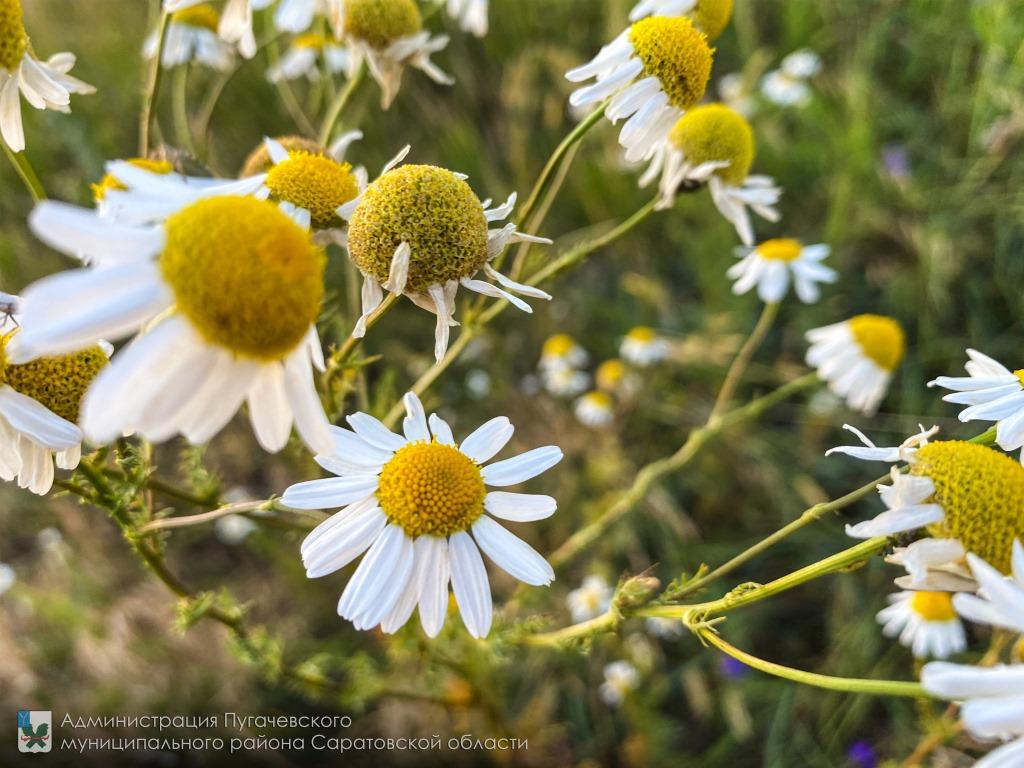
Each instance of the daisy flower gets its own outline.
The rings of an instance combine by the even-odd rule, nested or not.
[[[461,29],[478,37],[485,37],[488,32],[488,8],[489,0],[447,0],[447,13],[459,22]]]
[[[24,327],[24,317],[8,313],[0,323],[0,477],[6,481],[17,480],[19,486],[39,495],[49,492],[54,478],[54,462],[61,469],[75,469],[81,457],[82,434],[77,424],[82,397],[88,387],[108,361],[109,347],[106,343],[96,344],[71,354],[42,357],[22,364],[14,363],[6,353],[11,341]],[[17,307],[18,298],[3,294],[11,300],[7,307]]]
[[[315,326],[324,289],[325,254],[308,233],[271,203],[250,197],[219,195],[188,202],[160,222],[135,225],[105,222],[96,212],[57,202],[40,203],[29,218],[30,227],[43,242],[69,255],[83,255],[94,266],[59,273],[30,285],[23,295],[23,328],[12,341],[9,352],[14,362],[27,362],[38,356],[64,354],[88,348],[101,338],[136,336],[93,381],[82,403],[81,428],[92,441],[101,444],[133,431],[157,443],[180,433],[193,443],[206,442],[223,428],[245,400],[259,444],[275,453],[286,445],[293,423],[308,446],[319,452],[331,446],[328,424],[313,381],[312,368],[323,369],[322,353]]]
[[[4,563],[0,562],[0,596],[9,591],[16,581],[16,575],[14,569],[10,566]]]
[[[684,631],[684,626],[681,620],[672,618],[662,617],[650,617],[645,620],[645,626],[648,632],[653,635],[662,639],[668,640],[675,639],[683,635]]]
[[[926,591],[904,591],[888,596],[889,605],[878,613],[876,618],[883,627],[883,632],[887,637],[898,638],[900,643],[911,650],[915,658],[929,658],[944,659],[966,649],[966,637],[964,627],[953,607],[952,597],[948,592]]]
[[[713,52],[704,33],[698,30],[687,17],[658,17],[638,20],[611,43],[603,47],[592,61],[567,73],[566,78],[573,83],[596,79],[595,83],[578,89],[570,96],[570,104],[577,108],[611,99],[604,114],[613,123],[626,118],[618,140],[626,150],[625,157],[629,163],[648,159],[685,111],[697,104],[704,94],[710,74]]]
[[[614,404],[612,399],[606,392],[594,390],[585,394],[577,400],[574,409],[577,419],[586,426],[593,428],[605,427],[614,419]]]
[[[257,48],[253,28],[253,12],[269,6],[274,0],[227,0],[217,26],[218,35],[224,42],[237,46],[239,53],[248,60],[255,55]],[[163,0],[163,8],[165,12],[173,14],[204,4],[202,0]]]
[[[541,372],[541,379],[544,389],[551,394],[557,397],[571,398],[585,391],[590,383],[590,376],[586,372],[571,368],[555,368]]]
[[[338,614],[365,631],[379,625],[385,633],[394,633],[407,622],[418,605],[423,630],[432,638],[440,632],[447,614],[449,580],[465,627],[474,638],[487,637],[492,623],[492,604],[488,578],[479,550],[516,579],[532,585],[548,585],[555,575],[544,558],[494,519],[525,522],[548,518],[557,508],[552,497],[486,490],[486,486],[502,488],[517,485],[542,473],[562,460],[562,451],[554,445],[540,448],[485,466],[512,438],[513,427],[504,416],[490,420],[457,445],[448,424],[432,413],[428,421],[418,397],[408,392],[404,400],[407,412],[401,436],[393,433],[378,420],[361,412],[347,418],[353,431],[332,426],[333,450],[316,456],[317,463],[338,477],[300,483],[285,490],[283,504],[296,509],[343,508],[311,532],[300,548],[309,579],[333,573],[367,552],[344,590],[338,605]]]
[[[274,24],[279,31],[295,34],[303,33],[311,27],[316,16],[328,14],[328,0],[281,0],[274,14]]]
[[[481,202],[461,174],[429,165],[404,165],[387,170],[358,197],[338,211],[348,222],[347,245],[350,258],[363,275],[362,316],[353,334],[358,337],[365,333],[365,321],[383,301],[383,289],[409,297],[415,304],[437,315],[434,354],[439,362],[446,352],[455,309],[454,300],[459,287],[488,296],[505,299],[524,312],[533,312],[529,305],[503,288],[534,298],[549,300],[552,296],[536,288],[516,282],[496,271],[489,263],[512,242],[548,243],[552,241],[520,233],[511,222],[499,229],[489,229],[489,223],[506,219],[512,212],[516,198],[514,193],[501,205],[490,207],[491,199]],[[498,285],[476,278],[479,271]]]
[[[673,207],[679,189],[695,189],[707,184],[715,204],[722,216],[733,225],[744,245],[753,246],[754,236],[748,208],[773,223],[781,218],[774,207],[782,191],[769,176],[749,174],[754,156],[753,132],[747,120],[738,112],[722,104],[708,104],[695,107],[684,114],[654,150],[649,167],[638,183],[644,188],[660,176],[658,209],[664,210]]]
[[[566,603],[573,621],[577,623],[595,618],[605,613],[610,606],[615,591],[601,575],[594,574],[585,577],[580,587],[570,591],[566,598]]]
[[[631,11],[629,19],[634,22],[649,16],[658,16],[667,17],[684,15],[691,19],[697,27],[707,35],[710,40],[718,38],[731,19],[733,7],[733,0],[640,0]]]
[[[729,73],[720,77],[717,84],[717,89],[721,102],[746,118],[750,118],[756,110],[756,102],[752,97],[748,88],[745,77],[739,73]]]
[[[539,365],[540,371],[546,371],[569,368],[578,368],[587,364],[589,356],[585,349],[579,345],[573,337],[567,334],[555,334],[546,339],[542,347]]]
[[[640,382],[638,376],[628,369],[625,363],[617,358],[601,363],[597,368],[594,375],[595,384],[597,389],[607,393],[629,397],[635,394],[639,388]]]
[[[337,73],[349,70],[349,56],[347,50],[322,34],[316,33],[307,33],[295,37],[291,42],[287,51],[276,64],[267,70],[267,79],[271,82],[278,82],[282,80],[292,80],[302,77],[312,80],[318,80],[321,75],[320,63],[321,59],[330,73]]]
[[[804,49],[790,54],[784,58],[779,69],[771,71],[763,77],[761,85],[762,93],[766,99],[780,106],[802,106],[809,102],[811,95],[811,90],[806,80],[818,73],[821,68],[821,60],[814,52]]]
[[[230,68],[233,62],[233,48],[218,36],[217,31],[221,14],[209,3],[201,3],[174,12],[169,19],[161,58],[161,66],[166,69],[193,62],[222,71]],[[146,59],[152,59],[156,54],[159,43],[159,35],[155,31],[145,41],[143,52]]]
[[[834,283],[838,278],[838,272],[820,263],[832,252],[828,245],[820,244],[804,246],[800,241],[788,238],[766,240],[755,247],[739,247],[734,252],[740,260],[727,271],[727,276],[736,281],[733,286],[733,292],[738,295],[745,294],[756,286],[760,300],[769,303],[781,301],[787,295],[791,279],[798,297],[803,303],[813,303],[820,297],[818,283]]]
[[[654,329],[644,326],[638,326],[631,329],[622,340],[619,352],[623,359],[635,366],[643,368],[648,367],[662,361],[669,355],[669,344],[667,340],[659,336]]]
[[[56,54],[44,62],[36,58],[24,26],[21,0],[0,0],[0,135],[11,151],[20,152],[26,147],[18,91],[32,107],[42,110],[48,109],[69,113],[71,93],[92,94],[96,88],[68,75],[76,60],[73,54],[65,52]]]
[[[908,572],[906,576],[895,579],[896,585],[906,590],[926,590],[950,592],[972,591],[977,589],[977,584],[966,565],[966,551],[957,539],[926,538],[915,541],[904,547],[896,547],[890,555],[886,556],[886,562],[903,567]]]
[[[967,349],[969,359],[965,366],[969,377],[938,377],[927,385],[938,386],[953,392],[943,397],[944,401],[967,406],[959,415],[961,421],[983,420],[996,422],[996,441],[999,446],[1009,452],[1024,448],[1024,369],[1012,371],[993,359],[973,349]],[[1024,462],[1024,450],[1020,456]]]
[[[619,660],[606,665],[604,669],[604,681],[599,688],[599,693],[603,701],[610,706],[615,707],[621,705],[631,692],[639,685],[640,677],[638,670],[627,661]]]
[[[806,334],[809,345],[805,360],[829,386],[832,392],[845,399],[849,407],[872,416],[886,393],[892,377],[904,357],[905,349],[905,334],[899,323],[891,318],[872,314],[863,314],[839,323],[810,330]]]
[[[897,467],[891,469],[891,484],[877,486],[886,511],[870,520],[845,527],[849,536],[863,539],[926,530],[933,540],[955,540],[960,546],[954,547],[947,543],[911,555],[920,559],[913,564],[920,569],[941,565],[941,552],[952,558],[961,558],[964,552],[973,553],[1005,573],[1010,572],[1014,539],[1024,534],[1024,467],[1003,453],[983,445],[959,441],[929,442],[937,427],[914,435],[898,447],[877,447],[855,429],[848,426],[866,445],[832,448],[826,455],[840,453],[864,460],[908,463],[908,471],[901,473]]]
[[[397,95],[404,69],[408,66],[421,70],[434,82],[444,85],[452,85],[455,80],[431,62],[430,55],[445,48],[450,40],[446,35],[433,36],[423,28],[423,20],[418,7],[413,0],[328,0],[331,21],[336,37],[344,42],[351,52],[350,71],[354,73],[365,61],[371,74],[382,89],[382,107],[387,109]]]

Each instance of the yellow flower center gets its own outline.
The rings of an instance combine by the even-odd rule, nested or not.
[[[597,391],[593,391],[584,395],[584,400],[593,407],[604,410],[612,410],[613,402],[610,396],[604,392]]]
[[[929,528],[929,532],[934,536],[958,539],[967,551],[974,553],[1005,573],[1009,573],[1013,540],[1024,537],[1024,468],[1015,460],[989,447],[958,441],[943,441],[928,444],[920,449],[910,469],[912,474],[927,476],[933,481],[936,489],[932,501],[941,505],[945,513],[943,521]]]
[[[368,187],[349,224],[348,243],[350,256],[361,271],[382,283],[387,281],[395,249],[405,241],[411,248],[407,293],[423,293],[431,286],[474,275],[488,260],[488,227],[481,203],[468,184],[449,170],[425,165],[405,165],[390,171]]]
[[[175,23],[205,29],[216,33],[219,23],[219,13],[211,4],[203,3],[182,9],[173,13],[170,20]]]
[[[695,107],[687,111],[670,132],[669,139],[683,154],[690,164],[697,165],[709,162],[729,162],[728,166],[716,170],[715,174],[733,186],[741,185],[749,173],[754,157],[754,141],[753,132],[748,121],[736,111],[722,104],[709,104]]]
[[[72,354],[40,358],[24,364],[8,364],[3,348],[14,335],[9,334],[0,340],[0,384],[6,384],[18,392],[35,400],[57,415],[73,423],[78,421],[81,400],[92,381],[108,361],[107,354],[97,345]]]
[[[919,591],[914,593],[911,599],[911,607],[914,613],[926,621],[943,622],[954,620],[957,615],[953,607],[951,595],[945,592]]]
[[[632,341],[642,343],[649,343],[655,341],[656,333],[652,328],[644,326],[638,326],[630,330],[627,335],[626,338]]]
[[[91,185],[91,189],[93,193],[94,202],[99,202],[105,199],[107,192],[111,190],[124,190],[128,188],[108,172],[99,182]],[[143,158],[132,158],[127,161],[129,164],[156,174],[165,175],[172,173],[173,167],[169,161]]]
[[[856,342],[866,356],[884,370],[894,372],[903,358],[905,347],[905,336],[901,325],[891,318],[879,315],[866,314],[856,316],[849,321],[850,330]]]
[[[274,199],[286,201],[310,212],[313,226],[320,229],[340,225],[341,221],[336,212],[337,208],[358,196],[358,185],[349,163],[340,163],[325,155],[298,150],[290,152],[287,160],[272,166],[265,181]]]
[[[239,177],[244,178],[268,172],[274,165],[267,148],[265,142],[260,142],[247,157]],[[301,151],[306,153],[319,155],[327,157],[327,153],[318,143],[300,136],[282,136],[274,139],[290,153]]]
[[[643,64],[645,76],[656,76],[672,104],[680,109],[686,110],[698,103],[704,94],[710,74],[713,55],[713,49],[709,47],[706,35],[695,28],[692,22],[686,17],[650,17],[637,22],[631,28],[629,39],[636,54]]]
[[[796,260],[800,256],[803,246],[799,240],[789,238],[768,239],[757,246],[756,252],[762,259],[789,262]]]
[[[292,42],[292,46],[299,48],[307,48],[319,51],[327,44],[328,40],[325,35],[318,33],[312,32],[296,36]]]
[[[362,40],[377,48],[385,47],[396,39],[414,34],[422,29],[422,19],[417,5],[411,0],[347,0],[344,4],[344,31],[346,35]]]
[[[166,245],[159,262],[163,277],[171,287],[178,309],[207,341],[231,350],[241,356],[261,360],[280,359],[300,343],[318,315],[323,293],[324,254],[308,233],[297,225],[273,203],[246,197],[225,196],[199,200],[169,217],[165,225]]]
[[[1018,379],[1022,386],[1024,386],[1024,369],[1018,369],[1012,372]]]
[[[626,369],[624,364],[618,360],[608,360],[601,364],[597,369],[595,373],[595,380],[599,388],[605,390],[615,390],[622,381],[625,376]]]
[[[576,343],[572,337],[566,334],[557,334],[548,338],[544,343],[542,350],[542,357],[555,357],[559,358],[566,357],[576,347]]]
[[[733,9],[733,0],[698,0],[697,5],[688,15],[694,22],[707,36],[711,40],[718,38],[730,21]]]
[[[442,537],[468,529],[482,514],[486,491],[480,470],[474,462],[454,447],[438,443],[421,441],[409,444],[400,449],[384,467],[379,477],[377,498],[389,521],[401,527],[410,538],[426,535]]]
[[[17,70],[28,47],[28,36],[23,26],[21,0],[0,0],[0,67],[10,72]]]

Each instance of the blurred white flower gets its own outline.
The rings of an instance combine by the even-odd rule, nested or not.
[[[763,77],[761,87],[762,93],[766,99],[780,106],[802,106],[810,102],[811,90],[806,80],[818,73],[821,68],[820,58],[810,50],[800,50],[789,55],[783,60],[779,69],[771,71]]]
[[[569,592],[566,598],[566,603],[573,621],[580,622],[595,618],[608,610],[614,593],[613,589],[602,576],[596,574],[585,577],[580,587]]]
[[[574,409],[577,418],[584,425],[593,428],[599,428],[609,425],[614,417],[614,404],[611,397],[607,393],[595,390],[585,394],[576,401]]]
[[[600,685],[599,693],[603,701],[610,706],[618,707],[625,699],[639,684],[639,671],[628,661],[620,660],[606,665],[604,669],[604,675],[605,681]]]
[[[281,0],[274,14],[274,24],[280,31],[296,34],[304,32],[311,27],[316,16],[321,15],[326,15],[328,11],[328,5],[327,0]]]
[[[541,377],[544,389],[551,394],[557,397],[573,397],[585,391],[590,383],[590,376],[585,372],[570,368],[553,368],[541,371]]]
[[[241,55],[248,60],[255,55],[257,48],[253,28],[253,12],[269,6],[274,0],[228,0],[217,24],[217,31],[220,38],[226,42],[237,47]],[[164,12],[175,14],[188,10],[200,5],[207,5],[201,0],[163,0]]]
[[[172,14],[167,27],[160,64],[166,69],[193,62],[218,70],[228,70],[235,60],[233,47],[220,38],[217,31],[220,15],[211,4],[203,3],[185,8]],[[155,56],[159,43],[158,33],[154,31],[146,39],[143,49],[144,58],[151,59]]]
[[[744,76],[739,73],[729,73],[720,77],[717,83],[717,88],[720,99],[723,103],[745,117],[750,118],[756,110],[757,105],[755,100],[747,87]]]
[[[218,519],[214,526],[216,536],[224,544],[232,546],[242,543],[257,527],[256,523],[244,515],[232,514]]]
[[[878,612],[876,619],[883,625],[883,633],[889,637],[898,637],[901,644],[911,649],[915,658],[929,658],[944,659],[966,649],[966,637],[963,625],[953,608],[952,596],[948,593],[940,591],[905,591],[887,596],[890,605]]]
[[[663,639],[674,639],[683,635],[684,631],[684,626],[681,620],[677,619],[662,617],[650,617],[645,620],[645,625],[648,631],[652,634]]]
[[[756,286],[759,297],[766,303],[778,302],[785,298],[792,280],[798,298],[805,303],[815,303],[820,297],[819,283],[835,283],[839,273],[821,263],[831,252],[829,246],[823,244],[805,245],[795,239],[782,238],[765,241],[755,247],[738,247],[734,253],[741,260],[727,271],[727,276],[735,281],[732,292],[739,295],[745,294]]]
[[[16,581],[16,575],[14,569],[10,566],[4,563],[0,563],[0,596],[7,592],[13,586]]]
[[[475,368],[469,371],[466,376],[465,382],[468,393],[475,399],[483,399],[492,391],[492,382],[490,374],[484,369]]]
[[[458,21],[462,29],[478,37],[485,37],[488,32],[488,0],[447,0],[447,13]]]
[[[626,334],[620,346],[620,354],[624,360],[637,367],[643,368],[648,367],[662,361],[669,355],[669,344],[667,340],[657,334],[655,330],[646,326],[636,326]]]
[[[315,81],[321,77],[320,61],[324,63],[329,72],[336,73],[349,71],[349,55],[347,50],[323,35],[316,33],[308,33],[293,38],[288,49],[278,62],[267,71],[267,79],[271,82],[278,82],[282,80],[292,80],[302,77]]]

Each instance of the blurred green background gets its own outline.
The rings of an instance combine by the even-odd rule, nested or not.
[[[907,328],[909,353],[878,416],[868,420],[821,396],[783,404],[758,423],[731,431],[650,496],[548,589],[532,589],[503,620],[569,624],[564,596],[591,573],[615,579],[651,567],[663,583],[704,563],[720,563],[819,501],[851,490],[878,474],[878,468],[822,457],[825,448],[846,441],[838,427],[849,420],[885,445],[934,422],[949,436],[974,435],[924,382],[960,369],[968,345],[1019,368],[1024,274],[1024,10],[1013,0],[737,0],[733,22],[719,40],[709,97],[722,74],[740,73],[755,92],[756,171],[772,175],[785,188],[780,225],[756,222],[759,237],[786,236],[830,244],[841,278],[814,307],[788,300],[740,395],[749,398],[802,368],[803,331],[863,312],[891,314]],[[78,713],[345,712],[356,719],[347,736],[510,735],[530,740],[521,752],[345,754],[351,765],[700,766],[862,766],[848,754],[861,741],[894,765],[911,753],[937,707],[804,689],[733,667],[689,636],[659,639],[638,620],[582,650],[551,652],[469,640],[453,614],[440,640],[428,644],[414,622],[393,640],[355,631],[334,612],[347,573],[307,582],[297,553],[302,532],[260,526],[240,543],[229,544],[208,525],[175,533],[167,543],[169,563],[197,590],[231,589],[284,655],[344,682],[326,695],[267,678],[210,622],[180,632],[174,597],[141,567],[105,514],[66,498],[36,499],[7,485],[0,490],[0,561],[13,567],[17,581],[0,599],[0,708]],[[641,465],[673,452],[706,416],[732,351],[761,308],[754,296],[734,297],[725,276],[737,238],[704,193],[690,195],[552,285],[556,299],[527,317],[507,312],[426,398],[463,435],[492,415],[507,414],[516,425],[515,451],[557,441],[568,458],[534,487],[559,499],[560,512],[544,523],[516,527],[541,553],[549,553],[626,488]],[[374,172],[405,143],[413,145],[411,159],[466,172],[480,198],[527,192],[549,153],[572,125],[563,74],[621,31],[632,3],[625,0],[492,0],[490,36],[481,41],[457,31],[436,61],[457,78],[455,88],[441,88],[411,70],[391,111],[380,112],[376,85],[364,86],[343,120],[366,134],[349,156]],[[71,117],[25,109],[28,155],[52,197],[86,204],[106,159],[134,156],[143,74],[139,51],[155,17],[150,2],[39,0],[26,6],[26,23],[40,55],[70,49],[80,57],[74,74],[99,87],[96,97],[74,97]],[[723,632],[731,642],[764,658],[833,675],[910,679],[916,670],[909,652],[881,636],[875,621],[896,570],[876,563],[854,574],[835,576],[732,614]],[[615,356],[622,336],[637,324],[651,325],[675,342],[671,359],[643,373],[640,393],[619,407],[613,427],[595,431],[577,423],[570,403],[530,388],[541,345],[552,332],[572,333],[596,363]],[[542,230],[557,244],[534,252],[535,263],[629,215],[650,197],[620,165],[615,130],[603,122],[586,140]],[[232,498],[263,498],[316,473],[298,445],[276,458],[257,452],[246,424],[236,424],[200,453],[172,443],[156,453],[161,473]],[[200,143],[210,167],[232,175],[262,136],[297,132],[272,85],[263,53],[230,77]],[[404,302],[369,333],[366,355],[379,355],[349,407],[384,409],[429,365],[433,319]],[[24,224],[31,202],[9,166],[0,165],[0,289],[11,292],[70,263],[34,241]],[[846,547],[842,519],[829,519],[800,533],[707,593],[709,599],[744,581],[764,582]],[[809,105],[782,109],[756,98],[759,77],[800,47],[816,51],[824,62]],[[339,342],[356,313],[343,253],[332,252],[325,338]],[[615,710],[597,696],[605,664],[628,658],[641,672],[640,686]],[[248,754],[251,764],[337,764],[337,755]],[[198,70],[190,75],[190,103],[200,105],[217,76]],[[221,765],[216,755],[165,755],[160,765]],[[158,117],[167,144],[176,144],[169,100],[161,100]],[[492,570],[496,606],[512,595],[512,580]],[[316,90],[296,82],[299,102],[316,111]],[[846,513],[861,519],[881,507],[872,497]],[[961,755],[948,748],[934,765],[961,766]],[[197,510],[167,497],[159,505],[183,515]],[[450,22],[438,13],[428,22],[435,30]]]

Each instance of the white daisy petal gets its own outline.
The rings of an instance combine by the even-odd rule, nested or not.
[[[510,486],[526,481],[542,473],[560,462],[563,457],[562,451],[556,446],[547,446],[531,450],[516,457],[485,466],[481,473],[486,484],[493,486]]]
[[[492,620],[492,603],[487,573],[477,546],[467,532],[458,532],[451,536],[449,542],[449,557],[452,588],[465,626],[473,637],[484,638],[489,634]]]
[[[509,532],[488,516],[482,515],[472,527],[473,537],[485,554],[501,568],[517,579],[531,585],[546,586],[554,580],[554,571],[544,558],[525,542]]]

